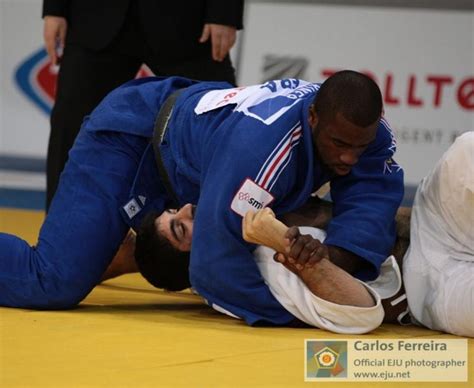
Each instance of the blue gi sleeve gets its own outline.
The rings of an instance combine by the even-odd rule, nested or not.
[[[235,194],[236,180],[242,180],[233,167],[234,162],[221,163],[220,168],[213,168],[213,173],[208,175],[200,196],[194,221],[190,268],[190,277],[191,283],[198,293],[205,298],[208,304],[218,310],[243,319],[251,325],[258,321],[264,321],[282,325],[291,321],[294,317],[285,310],[273,296],[264,281],[254,260],[252,252],[256,246],[247,243],[243,240],[241,230],[242,217],[230,209],[232,199]]]
[[[274,297],[265,283],[256,264],[252,253],[255,246],[245,242],[242,237],[242,216],[250,206],[255,210],[278,202],[294,181],[293,174],[286,171],[294,171],[287,165],[285,172],[279,173],[265,162],[280,139],[269,138],[268,133],[260,135],[265,138],[267,142],[262,142],[254,125],[253,136],[248,136],[246,131],[234,129],[233,134],[221,141],[208,147],[211,151],[205,167],[205,173],[201,180],[201,191],[194,222],[190,269],[190,278],[192,286],[207,300],[208,304],[218,310],[244,319],[250,324],[260,321],[281,325],[289,323],[294,318]],[[235,137],[234,133],[242,133],[241,137]],[[280,183],[273,186],[274,179]],[[275,160],[281,161],[276,154]],[[261,145],[255,148],[256,143]],[[272,146],[271,141],[276,141]]]
[[[354,274],[358,278],[365,280],[373,279],[377,277],[382,263],[388,255],[395,241],[396,233],[394,217],[403,197],[404,190],[403,181],[403,170],[392,158],[396,148],[392,132],[383,118],[379,126],[376,139],[361,156],[358,162],[349,175],[335,178],[331,182],[331,195],[334,203],[333,212],[333,218],[328,227],[328,233],[325,243],[343,248],[361,257],[372,265]]]

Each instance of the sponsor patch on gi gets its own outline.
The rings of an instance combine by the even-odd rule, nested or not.
[[[274,199],[273,195],[264,189],[259,186],[253,181],[251,179],[247,178],[242,185],[234,197],[231,204],[231,209],[243,217],[246,213],[250,210],[256,211],[268,206]]]
[[[130,219],[131,219],[141,211],[141,208],[137,201],[135,199],[131,199],[123,208],[126,213]]]

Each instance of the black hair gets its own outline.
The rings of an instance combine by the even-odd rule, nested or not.
[[[146,215],[142,221],[136,237],[135,258],[139,271],[142,275],[149,283],[158,288],[162,288],[171,291],[179,291],[190,287],[189,272],[190,252],[184,252],[177,249],[163,236],[159,234],[155,225],[155,220],[161,214],[156,212],[151,212]]]
[[[380,118],[383,108],[382,96],[379,88],[373,79],[363,74],[355,71],[345,70],[336,73],[323,82],[314,101],[314,108],[319,119],[325,122],[329,122],[334,119],[337,113],[341,113],[346,120],[360,127],[367,127],[375,122]]]

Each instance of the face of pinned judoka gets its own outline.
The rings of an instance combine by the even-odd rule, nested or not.
[[[178,209],[166,209],[161,215],[155,219],[155,225],[160,235],[168,240],[173,247],[181,251],[191,251],[191,246],[194,217],[196,206],[187,203],[186,205],[177,210]]]
[[[309,121],[313,134],[313,143],[316,150],[316,157],[330,170],[337,175],[343,176],[349,174],[352,168],[358,161],[360,156],[375,139],[379,120],[375,122],[367,127],[360,127],[352,123],[344,117],[341,113],[337,113],[331,120],[324,121],[320,120],[313,107],[310,110]]]

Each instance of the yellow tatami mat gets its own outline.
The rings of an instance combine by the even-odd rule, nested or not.
[[[289,387],[308,386],[347,387],[351,385],[390,387],[471,387],[474,380],[474,340],[469,340],[469,383],[342,383],[304,383],[304,339],[352,338],[314,329],[266,328],[251,328],[239,321],[223,316],[204,305],[199,297],[188,293],[166,293],[148,286],[138,275],[127,275],[100,285],[74,310],[54,312],[0,308],[0,387],[264,387]],[[17,234],[34,243],[43,213],[0,209],[0,231]],[[384,325],[364,338],[459,338],[415,327],[408,328],[391,325]]]

